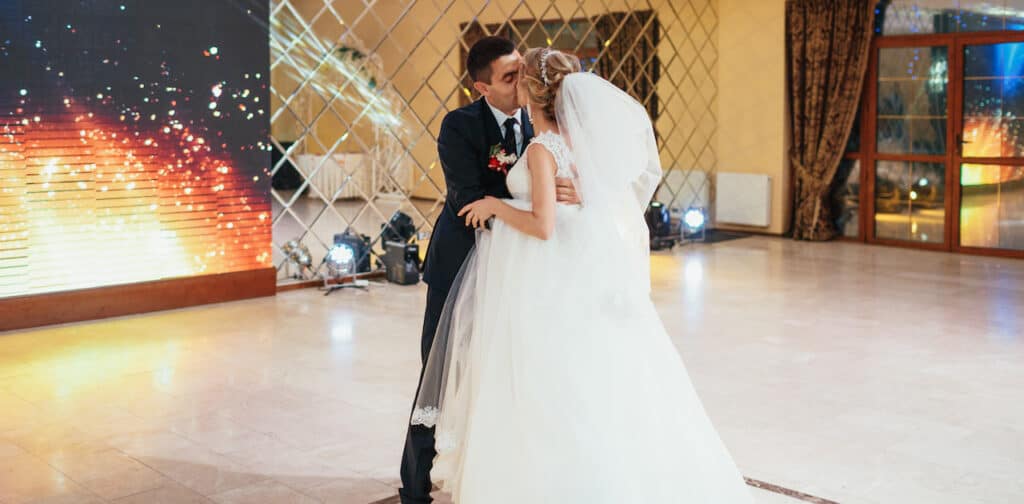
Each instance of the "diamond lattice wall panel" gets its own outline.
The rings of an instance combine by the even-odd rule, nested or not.
[[[643,102],[656,122],[664,170],[677,170],[685,176],[670,176],[658,195],[673,207],[684,208],[698,201],[716,167],[716,32],[718,21],[714,0],[568,0],[550,1],[498,0],[273,0],[271,10],[271,76],[272,142],[274,147],[273,206],[274,259],[281,282],[316,274],[335,234],[348,230],[369,236],[377,253],[381,252],[381,227],[398,210],[412,217],[422,239],[427,239],[446,194],[436,149],[436,136],[445,113],[474,99],[462,64],[469,45],[482,34],[499,34],[512,38],[522,49],[546,44],[579,55],[586,69],[601,74]],[[299,269],[283,252],[285,243],[293,240],[305,246],[311,255],[312,271]],[[690,173],[706,173],[693,184]]]

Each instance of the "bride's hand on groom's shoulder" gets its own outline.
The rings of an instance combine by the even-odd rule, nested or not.
[[[496,215],[498,206],[500,204],[500,200],[491,196],[485,196],[484,198],[468,204],[459,211],[458,216],[465,217],[467,226],[478,228],[484,227],[487,220]]]

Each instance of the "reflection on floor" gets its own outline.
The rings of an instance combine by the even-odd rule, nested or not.
[[[1006,503],[1024,501],[1024,407],[1019,398],[1024,366],[1024,262],[840,243],[812,244],[756,237],[661,252],[652,259],[654,298],[710,414],[745,476],[843,503]],[[367,291],[341,291],[325,297],[315,290],[293,291],[271,298],[0,335],[0,503],[309,502],[365,504],[394,496],[404,431],[418,372],[419,325],[425,287],[373,286]],[[777,494],[756,490],[758,503],[800,502]]]

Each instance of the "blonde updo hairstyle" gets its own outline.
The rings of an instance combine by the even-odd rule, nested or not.
[[[550,121],[556,121],[555,112],[555,101],[564,79],[567,74],[581,71],[581,64],[576,56],[545,47],[529,49],[524,55],[524,64],[521,69],[521,85],[526,87],[527,94],[536,111],[540,111]]]

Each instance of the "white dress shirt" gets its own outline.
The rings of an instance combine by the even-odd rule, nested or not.
[[[505,134],[505,121],[511,117],[516,119],[514,130],[516,141],[517,154],[523,152],[523,143],[524,139],[523,130],[523,122],[525,115],[525,111],[521,108],[515,116],[510,116],[493,106],[488,101],[487,103],[499,126],[503,139]]]

